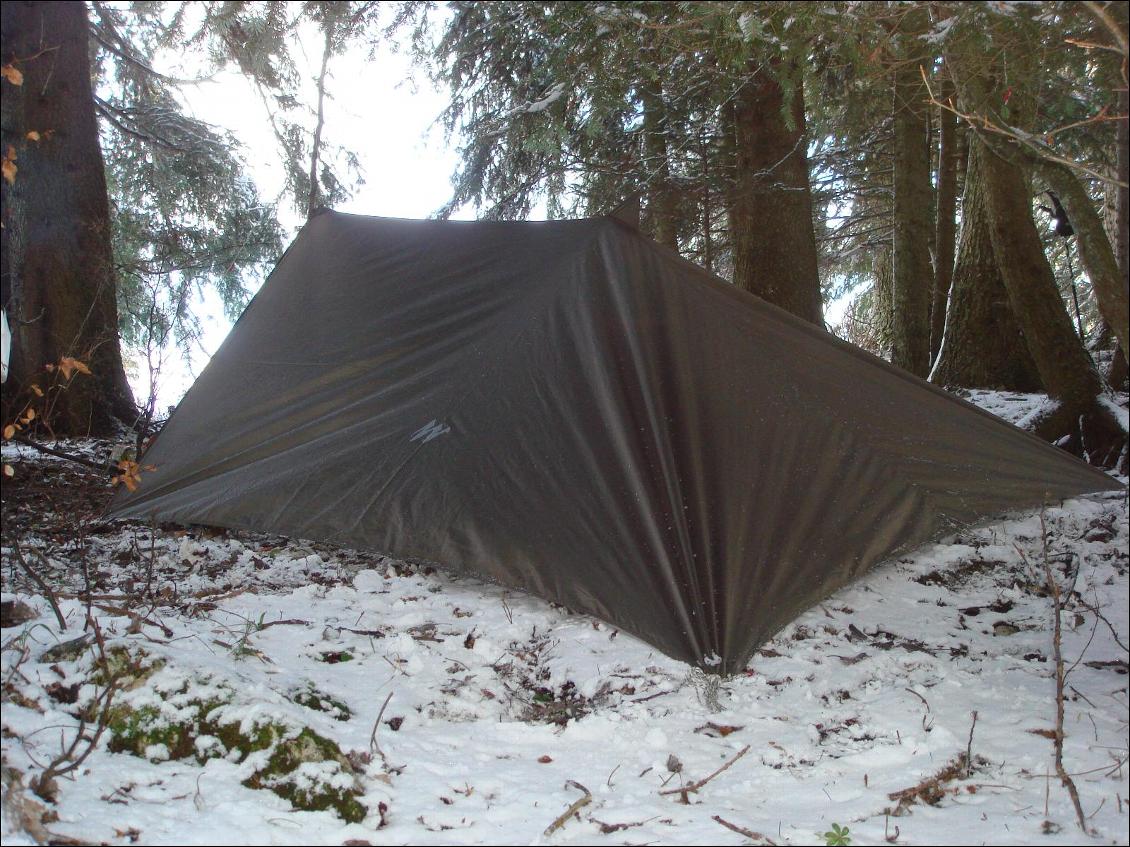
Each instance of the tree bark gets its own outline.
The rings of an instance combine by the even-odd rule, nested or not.
[[[1076,175],[1064,165],[1040,159],[1036,164],[1036,171],[1058,195],[1072,223],[1081,260],[1091,281],[1101,315],[1111,328],[1125,357],[1130,334],[1130,306],[1125,275],[1121,272],[1114,252],[1101,218],[1085,188]]]
[[[892,250],[888,245],[877,249],[872,258],[872,282],[871,296],[872,335],[878,355],[889,359],[891,351],[891,331],[893,303],[893,271]]]
[[[932,233],[932,190],[930,169],[928,92],[919,68],[916,34],[919,18],[925,23],[925,16],[912,12],[904,17],[904,30],[898,38],[904,46],[894,76],[893,94],[894,158],[893,184],[894,200],[892,349],[891,362],[923,379],[928,375],[930,362],[930,309],[933,280],[929,249]]]
[[[1107,466],[1115,462],[1126,447],[1126,434],[1108,410],[1097,401],[1104,387],[1076,333],[1059,292],[1034,221],[1029,186],[1021,166],[984,147],[981,154],[993,247],[1010,299],[1048,394],[1060,403],[1058,410],[1044,421],[1037,432],[1044,437],[1057,440],[1097,465]]]
[[[3,146],[17,151],[18,170],[12,183],[3,182],[3,247],[8,311],[13,333],[10,377],[4,389],[5,421],[13,412],[20,391],[34,381],[43,382],[43,368],[69,355],[87,363],[93,376],[78,376],[52,400],[50,426],[59,435],[111,434],[118,419],[131,421],[136,412],[121,360],[107,190],[92,94],[86,4],[79,2],[19,2],[4,3],[0,52],[4,64],[11,63],[24,74],[22,86],[3,83]],[[39,141],[29,139],[28,132],[39,133]]]
[[[1130,112],[1130,93],[1124,87],[1119,94],[1119,113],[1124,116],[1117,124],[1117,138],[1116,175],[1121,184],[1116,191],[1113,219],[1113,233],[1111,240],[1115,247],[1120,278],[1125,281],[1130,275],[1130,121],[1126,117]],[[1119,345],[1115,350],[1107,378],[1114,387],[1121,387],[1127,380],[1130,355]]]
[[[729,216],[734,265],[734,284],[798,316],[823,328],[823,311],[818,272],[818,257],[813,222],[813,211],[806,146],[807,142],[803,94],[799,81],[788,104],[780,84],[761,64],[750,64],[751,76],[736,95],[733,113],[733,139],[735,178]]]
[[[971,150],[962,206],[962,225],[944,325],[944,339],[930,380],[945,387],[981,388],[1033,392],[1042,390],[1039,374],[1015,316],[994,252],[985,202],[980,160],[983,152]]]
[[[931,308],[930,351],[931,364],[936,362],[942,342],[946,321],[946,312],[954,271],[956,230],[955,219],[957,191],[957,176],[960,157],[960,140],[956,115],[948,109],[940,109],[939,114],[939,146],[935,237],[934,275]]]
[[[1051,396],[1077,408],[1085,408],[1101,392],[1101,384],[1073,327],[1071,319],[1061,298],[1032,216],[1029,187],[1021,167],[983,148],[979,151],[986,192],[986,204],[994,253],[1012,303],[1045,386]]]
[[[1118,189],[1115,219],[1117,234],[1116,243],[1116,256],[1122,279],[1125,280],[1130,274],[1130,117],[1130,93],[1124,87],[1119,95],[1119,113],[1124,116],[1117,124],[1117,160],[1116,171],[1120,185]],[[1124,357],[1130,355],[1124,349]]]

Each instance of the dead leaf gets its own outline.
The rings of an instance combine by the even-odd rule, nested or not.
[[[10,83],[16,86],[21,86],[23,83],[23,73],[13,65],[9,63],[0,67],[0,75]]]
[[[10,184],[14,184],[16,174],[18,169],[15,163],[17,156],[14,148],[10,144],[0,166],[0,172],[5,180]]]
[[[701,733],[713,737],[725,737],[732,733],[743,729],[743,726],[729,725],[719,725],[709,721],[708,723],[693,730],[697,733]]]
[[[16,432],[17,428],[15,424],[10,424],[4,427],[2,435],[4,440],[9,440],[13,438]]]
[[[70,379],[74,372],[91,375],[91,371],[87,365],[74,357],[65,356],[60,359],[58,369],[62,372],[65,379]]]
[[[34,130],[26,132],[26,139],[31,141],[38,142],[41,140],[41,136],[39,132]]]
[[[3,464],[3,475],[7,477],[13,477],[15,473],[14,468],[8,464]]]
[[[543,755],[536,760],[540,763],[545,764],[551,763],[553,760],[549,755]]]

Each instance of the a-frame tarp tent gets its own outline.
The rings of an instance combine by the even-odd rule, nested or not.
[[[272,532],[421,558],[521,589],[603,619],[686,661],[726,673],[741,669],[757,647],[795,615],[893,553],[994,514],[1077,494],[1121,487],[1110,476],[718,279],[611,218],[557,222],[459,222],[380,219],[326,212],[309,221],[143,459],[156,466],[135,493],[119,493],[113,514]]]

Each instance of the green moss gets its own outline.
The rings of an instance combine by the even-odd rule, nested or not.
[[[176,706],[166,703],[162,706],[148,705],[138,707],[122,704],[111,707],[108,728],[113,733],[108,748],[113,752],[124,752],[145,757],[149,748],[156,745],[164,745],[170,759],[182,759],[194,756],[201,762],[226,754],[227,748],[218,751],[214,745],[197,746],[197,738],[215,735],[206,717],[216,709],[228,703],[227,699],[193,700]]]
[[[89,681],[99,686],[104,686],[112,681],[121,689],[128,691],[138,688],[166,664],[164,659],[151,657],[147,651],[138,647],[131,648],[119,645],[106,650],[103,658],[96,659],[94,669]]]
[[[174,749],[179,749],[187,728],[181,725],[167,723],[163,720],[160,708],[153,706],[145,706],[135,709],[125,706],[119,706],[111,709],[108,727],[112,733],[108,748],[113,752],[125,752],[144,757],[148,748],[154,745],[163,744],[169,751],[170,758],[180,758],[173,753]]]
[[[349,823],[360,823],[366,818],[367,810],[357,799],[361,792],[356,788],[343,788],[320,782],[311,787],[301,786],[292,780],[284,780],[269,787],[275,793],[289,802],[297,809],[309,811],[333,811],[343,820]]]
[[[292,702],[315,711],[326,713],[337,721],[348,721],[353,715],[349,707],[343,702],[336,699],[315,687],[312,683],[308,683],[307,687],[300,690],[291,697]]]
[[[159,745],[170,759],[194,758],[202,764],[211,758],[232,756],[241,763],[254,753],[268,751],[265,761],[243,782],[248,788],[269,790],[288,801],[297,809],[311,811],[332,811],[348,822],[360,822],[368,812],[358,799],[362,793],[354,771],[336,743],[308,728],[271,720],[260,720],[250,724],[225,719],[225,706],[230,705],[234,695],[222,687],[218,697],[185,699],[187,685],[170,692],[162,692],[163,702],[133,706],[128,701],[111,706],[108,722],[110,751],[149,757]]]
[[[290,802],[295,808],[310,811],[334,811],[346,822],[361,822],[368,812],[357,799],[362,792],[357,784],[353,769],[341,752],[337,744],[307,728],[303,728],[297,735],[280,740],[275,746],[266,765],[243,782],[250,788],[265,788]],[[330,763],[330,778],[319,769],[312,773],[304,765]]]

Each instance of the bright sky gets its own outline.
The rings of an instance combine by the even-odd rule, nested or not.
[[[424,218],[436,211],[450,196],[450,177],[458,161],[453,145],[445,143],[443,129],[434,123],[447,102],[444,94],[434,88],[424,72],[414,68],[407,55],[395,53],[383,44],[371,60],[363,49],[331,60],[325,115],[324,137],[355,152],[361,160],[365,182],[351,200],[337,207],[340,211],[394,217]],[[185,102],[195,117],[232,131],[243,145],[250,172],[265,199],[277,196],[284,181],[279,156],[263,102],[241,75],[232,72],[184,89]],[[168,350],[158,387],[158,414],[178,401],[231,329],[217,295],[207,291],[196,303],[203,330],[200,348],[194,351],[189,363],[179,351]],[[315,82],[320,60],[321,38],[304,38],[305,44],[318,46],[295,57],[304,63],[305,90],[298,93],[306,103],[315,103]],[[283,202],[283,224],[291,238],[302,223],[302,217]],[[144,367],[132,384],[139,403],[149,395],[149,381]],[[472,210],[464,210],[452,217],[473,218]],[[191,67],[177,70],[192,76]]]

